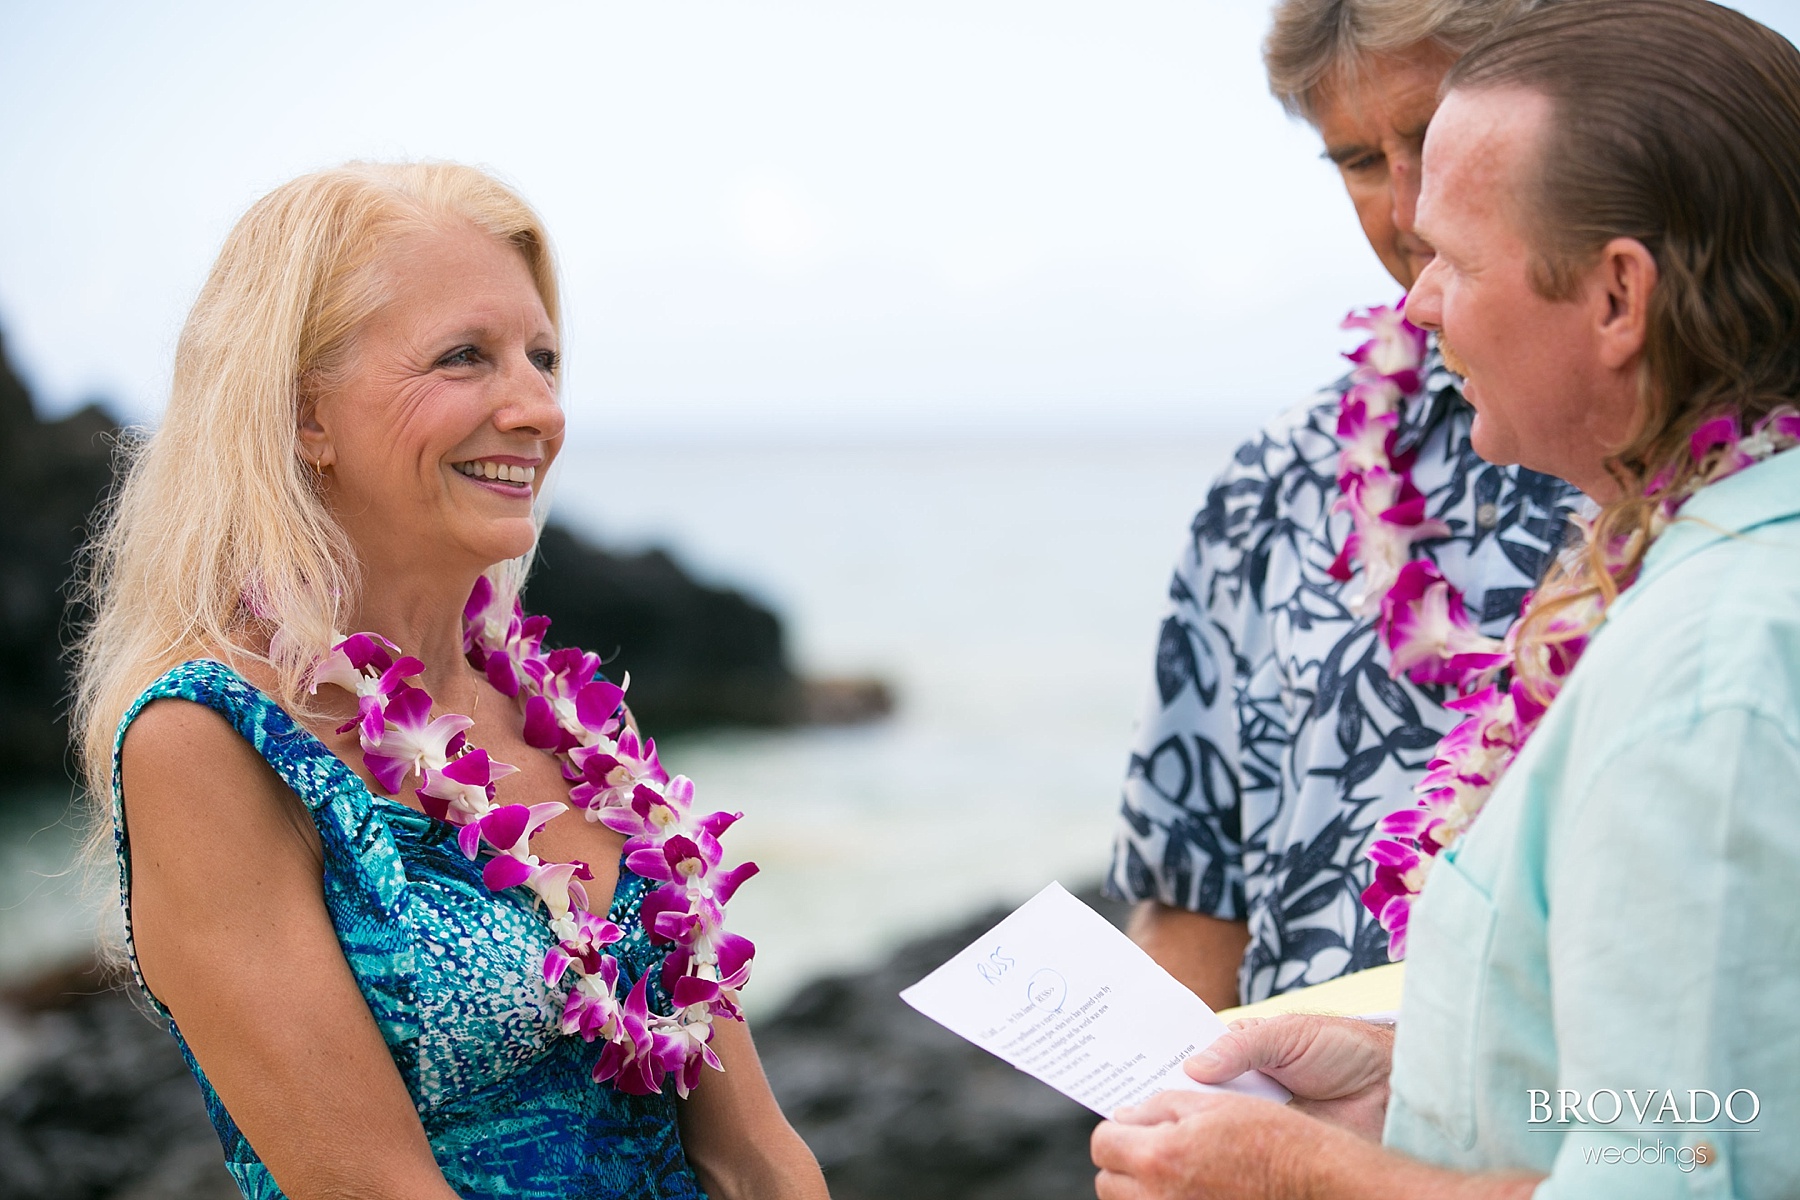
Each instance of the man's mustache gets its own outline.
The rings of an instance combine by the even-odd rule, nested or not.
[[[1438,334],[1438,347],[1444,363],[1452,372],[1465,379],[1469,376],[1469,371],[1465,360],[1458,354],[1449,338],[1440,330]]]

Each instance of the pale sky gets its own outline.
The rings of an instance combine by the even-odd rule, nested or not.
[[[136,419],[153,419],[162,402],[176,332],[225,231],[253,199],[294,174],[354,157],[460,159],[496,169],[544,213],[562,259],[567,299],[568,400],[577,433],[885,435],[909,431],[1053,432],[1239,426],[1335,376],[1343,310],[1397,295],[1365,244],[1314,135],[1268,98],[1257,54],[1268,11],[1263,0],[667,0],[663,3],[253,3],[0,0],[0,318],[13,358],[54,411],[99,394]],[[1800,2],[1759,0],[1739,6],[1792,37],[1800,35]]]

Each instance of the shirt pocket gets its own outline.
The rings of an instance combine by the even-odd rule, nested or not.
[[[1439,856],[1424,890],[1415,905],[1408,927],[1407,973],[1390,1086],[1416,1114],[1430,1123],[1453,1145],[1467,1150],[1476,1140],[1477,1049],[1496,914],[1492,900],[1452,857]]]

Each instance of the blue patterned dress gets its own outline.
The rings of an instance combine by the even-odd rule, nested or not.
[[[324,899],[346,959],[386,1041],[448,1184],[463,1197],[555,1198],[604,1197],[681,1200],[702,1197],[680,1142],[673,1094],[633,1097],[590,1079],[598,1048],[559,1031],[564,994],[545,985],[540,964],[554,936],[524,888],[493,894],[482,883],[480,863],[465,859],[446,825],[372,792],[351,769],[266,695],[220,662],[193,661],[174,668],[146,690],[124,716],[114,748],[113,806],[128,950],[141,988],[130,925],[130,868],[117,751],[131,722],[148,702],[175,697],[213,707],[251,743],[308,808],[322,842]],[[198,1081],[233,1175],[246,1198],[280,1197],[279,1188],[214,1091],[167,1010],[152,997]],[[626,984],[661,965],[663,953],[651,946],[639,920],[640,902],[651,885],[622,867],[609,916],[627,935],[616,947]],[[667,1008],[652,975],[652,1002]]]

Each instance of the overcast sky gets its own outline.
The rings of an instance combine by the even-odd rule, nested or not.
[[[428,3],[0,2],[0,321],[12,356],[52,411],[100,394],[137,419],[160,410],[178,326],[227,229],[251,201],[291,175],[353,157],[462,159],[496,169],[544,213],[561,255],[568,301],[568,396],[576,431],[675,436],[763,429],[836,435],[924,430],[1090,431],[1238,425],[1334,376],[1338,318],[1349,305],[1392,300],[1396,290],[1365,246],[1314,136],[1267,97],[1257,53],[1268,10],[1263,0],[903,0]],[[1800,33],[1795,0],[1758,0],[1740,6],[1792,37]]]

